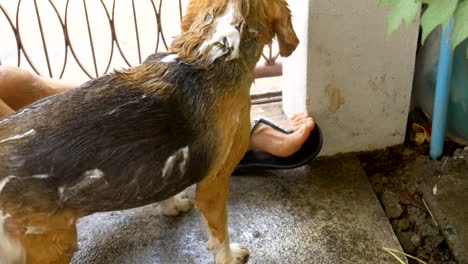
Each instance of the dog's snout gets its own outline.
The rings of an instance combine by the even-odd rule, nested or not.
[[[243,27],[243,22],[239,23],[236,27],[235,25],[235,29],[239,32],[241,32],[241,30]]]
[[[213,30],[212,36],[203,42],[199,49],[200,53],[209,52],[210,61],[213,62],[218,58],[227,55],[226,60],[232,60],[238,58],[240,54],[241,32],[243,31],[244,23],[236,13],[237,11],[234,5],[231,3],[226,9],[225,13],[219,17],[214,16],[212,17],[213,21],[212,26]],[[208,14],[205,14],[205,19],[209,18]]]
[[[223,39],[223,43],[225,47],[230,53],[227,59],[228,60],[230,60],[235,59],[239,57],[240,34],[239,32],[234,30],[229,34],[226,35]]]

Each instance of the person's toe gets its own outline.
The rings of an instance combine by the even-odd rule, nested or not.
[[[310,130],[310,131],[313,130],[314,126],[315,128],[315,123],[312,117],[310,117],[306,120],[305,124],[306,128]]]
[[[293,143],[299,144],[301,147],[303,144],[309,136],[312,129],[312,123],[305,123],[302,127],[292,134],[295,136],[295,140],[297,140]]]
[[[313,122],[313,119],[307,115],[306,115],[293,121],[293,123],[290,128],[291,130],[295,131],[299,129],[303,126],[307,124],[309,122]]]
[[[314,123],[312,119],[310,119],[301,125],[299,129],[297,130],[292,134],[290,135],[294,138],[294,142],[291,143],[296,144],[302,146],[309,136],[314,127]]]
[[[302,117],[305,113],[296,113],[292,115],[292,116],[288,119],[295,120]]]
[[[300,120],[302,120],[308,117],[309,116],[305,113],[297,113],[293,115],[289,118],[289,119],[294,122],[300,122]]]
[[[307,122],[301,126],[295,131],[291,134],[287,135],[282,142],[281,147],[276,155],[283,157],[287,157],[293,154],[299,150],[307,139],[308,138],[313,127],[313,123],[309,122]]]

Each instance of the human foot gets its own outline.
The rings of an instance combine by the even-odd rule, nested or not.
[[[289,119],[282,120],[278,122],[278,124],[293,131],[296,131],[300,129],[306,122],[310,122],[314,123],[313,118],[309,116],[305,113],[297,113],[292,115]]]
[[[286,157],[290,156],[299,150],[309,136],[315,125],[313,119],[304,113],[299,113],[286,120],[279,122],[282,126],[293,131],[291,134],[286,134],[266,124],[260,123],[253,130],[250,138],[252,147],[280,157]]]

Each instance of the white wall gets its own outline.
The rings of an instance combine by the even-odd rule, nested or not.
[[[411,92],[417,42],[419,21],[415,21],[409,28],[402,28],[387,39],[386,34],[386,16],[388,9],[379,8],[376,0],[341,1],[337,0],[305,0],[301,1],[289,1],[294,17],[293,22],[299,36],[301,43],[294,55],[284,61],[284,76],[283,81],[284,109],[287,114],[307,109],[324,131],[324,147],[321,155],[330,155],[341,152],[362,151],[377,149],[402,143],[404,139]]]

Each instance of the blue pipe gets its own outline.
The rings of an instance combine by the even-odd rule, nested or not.
[[[448,100],[450,88],[450,82],[452,70],[453,53],[451,47],[451,38],[453,27],[453,18],[451,18],[448,24],[443,28],[440,46],[439,60],[437,74],[436,90],[435,92],[434,107],[432,125],[432,131],[430,151],[430,157],[433,159],[437,159],[441,156],[443,151],[447,117]]]

